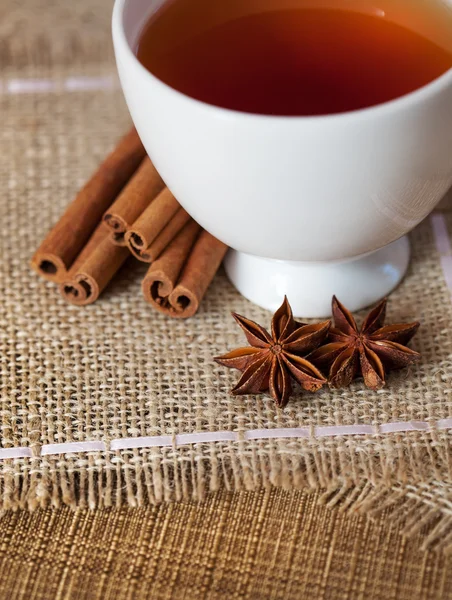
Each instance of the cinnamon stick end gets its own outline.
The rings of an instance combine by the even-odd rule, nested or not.
[[[52,254],[42,254],[38,252],[33,256],[31,263],[31,267],[43,278],[49,281],[60,283],[67,277],[67,269],[61,258]]]
[[[148,274],[144,279],[142,283],[142,289],[146,301],[157,306],[162,306],[174,288],[171,282],[163,272],[159,271],[155,271]]]
[[[187,290],[176,290],[178,295],[172,293],[170,301],[172,309],[171,316],[177,318],[186,319],[194,316],[197,312],[199,308],[199,302],[196,296]]]
[[[84,276],[79,276],[76,280],[68,281],[60,285],[60,293],[67,302],[77,306],[85,306],[93,303],[99,298],[99,288],[96,281],[93,278]]]
[[[170,281],[166,278],[164,273],[155,273],[145,278],[142,284],[143,293],[146,301],[162,313],[173,318],[186,319],[195,315],[199,307],[199,302],[195,295],[189,290],[178,287],[174,289]]]
[[[150,257],[145,246],[145,242],[140,234],[134,231],[130,230],[125,234],[125,244],[128,248],[131,254],[138,260],[142,262],[150,263],[151,261]]]
[[[128,225],[123,218],[117,215],[106,213],[103,218],[102,222],[107,226],[111,233],[111,241],[116,245],[122,246],[126,246],[125,235],[128,229]]]

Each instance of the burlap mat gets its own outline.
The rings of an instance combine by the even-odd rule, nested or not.
[[[422,363],[409,371],[392,375],[387,388],[375,394],[357,383],[347,390],[299,396],[281,413],[267,397],[232,398],[228,393],[237,375],[214,364],[211,358],[243,343],[242,336],[230,316],[231,309],[266,324],[271,315],[240,298],[222,273],[217,276],[197,316],[188,322],[174,322],[152,311],[143,301],[139,287],[144,268],[129,262],[97,304],[82,310],[65,304],[52,285],[38,280],[28,267],[30,256],[61,211],[130,122],[115,77],[108,32],[110,3],[84,1],[71,8],[47,0],[27,2],[7,2],[1,6],[0,49],[3,79],[0,94],[2,120],[0,178],[0,334],[1,448],[31,448],[32,457],[0,460],[0,483],[3,508],[12,508],[65,503],[74,506],[136,505],[191,497],[199,499],[218,488],[251,490],[272,485],[288,488],[328,488],[327,503],[378,512],[384,500],[393,507],[394,516],[408,520],[414,514],[430,526],[431,541],[448,547],[452,530],[450,429],[439,429],[440,422],[452,418],[451,381],[452,303],[430,219],[412,233],[413,261],[408,277],[391,298],[388,320],[422,320],[423,326],[413,346],[424,354]],[[237,440],[181,445],[159,448],[111,450],[111,442],[128,438],[220,431],[237,433]],[[95,440],[106,443],[106,451],[45,455],[46,445]],[[315,428],[360,424],[375,426],[373,434],[318,437]],[[247,431],[299,428],[309,429],[308,438],[247,439]],[[389,423],[427,422],[426,430],[383,434],[380,426]],[[452,231],[450,203],[443,203],[445,224]],[[25,36],[13,35],[18,28]]]
[[[452,559],[440,553],[420,551],[421,535],[407,541],[384,519],[374,522],[362,517],[344,517],[337,511],[318,507],[316,495],[276,491],[269,493],[216,494],[200,505],[189,503],[166,504],[133,510],[71,511],[67,510],[8,513],[0,522],[0,598],[7,600],[198,600],[303,600],[307,598],[318,600],[450,600],[452,596]]]

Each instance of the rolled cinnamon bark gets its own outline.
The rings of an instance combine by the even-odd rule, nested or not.
[[[146,208],[129,229],[125,235],[125,239],[128,246],[133,255],[140,260],[147,262],[143,257],[149,247],[152,243],[181,208],[179,203],[169,190],[165,188],[151,204]]]
[[[147,249],[140,253],[140,259],[146,262],[152,262],[156,260],[175,237],[191,219],[190,215],[182,208],[180,208],[168,224],[164,228]],[[133,253],[132,248],[129,247]]]
[[[157,260],[150,267],[142,285],[143,292],[146,300],[161,312],[175,318],[187,318],[193,316],[197,311],[201,301],[220,265],[227,250],[227,246],[202,229],[196,222],[192,221],[185,226]]]
[[[112,241],[116,244],[126,246],[125,234],[129,228],[150,205],[155,200],[165,187],[165,185],[150,159],[146,157],[133,177],[104,215],[103,220],[110,229],[112,234]]]
[[[112,243],[110,230],[102,222],[93,234],[82,252],[74,263],[65,281],[59,285],[60,292],[67,301],[75,305],[82,306],[94,303],[119,269],[123,264],[129,255],[128,249]]]
[[[59,221],[49,233],[33,257],[31,263],[32,268],[45,279],[59,283],[67,279],[68,273],[76,258],[82,250],[100,221],[104,213],[112,203],[139,166],[145,155],[145,150],[135,129],[132,129],[118,144],[111,154],[105,160],[69,206]]]

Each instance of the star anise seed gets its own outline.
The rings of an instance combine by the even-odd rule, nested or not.
[[[258,394],[269,390],[278,407],[282,408],[286,406],[292,393],[292,378],[296,380],[304,390],[318,391],[327,381],[317,368],[304,358],[325,340],[331,324],[330,320],[313,326],[295,322],[289,302],[285,297],[283,304],[274,315],[271,325],[271,333],[253,321],[233,313],[235,319],[244,332],[250,347],[236,349],[224,356],[215,358],[215,361],[224,366],[240,370],[243,374],[231,393],[236,395]]]
[[[334,325],[329,331],[327,344],[319,348],[308,356],[308,360],[312,361],[319,369],[329,368],[329,385],[333,388],[341,388],[349,385],[355,377],[362,375],[365,383],[368,388],[375,390],[382,388],[385,384],[386,373],[390,370],[403,368],[420,360],[420,354],[405,346],[413,337],[420,326],[418,322],[407,324],[384,325],[386,312],[387,298],[380,302],[368,315],[359,330],[352,314],[334,296],[332,305]]]

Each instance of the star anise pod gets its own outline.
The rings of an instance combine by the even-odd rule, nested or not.
[[[222,357],[214,358],[219,364],[242,371],[242,376],[231,394],[238,395],[257,394],[268,390],[279,408],[286,407],[292,393],[292,376],[304,390],[318,391],[327,381],[317,368],[303,357],[318,347],[326,338],[331,322],[327,321],[319,324],[307,325],[295,321],[287,297],[283,303],[274,316],[271,325],[271,333],[253,321],[234,313],[233,316],[244,332],[250,347],[239,348]]]
[[[332,305],[334,325],[329,331],[327,344],[319,348],[309,355],[308,359],[321,369],[325,367],[329,368],[329,383],[332,388],[337,388],[348,386],[356,376],[362,375],[366,386],[373,390],[378,390],[385,385],[386,372],[393,369],[404,368],[420,359],[420,354],[406,346],[418,330],[420,323],[398,324],[384,326],[387,298],[380,302],[368,315],[359,330],[352,314],[334,296]]]

